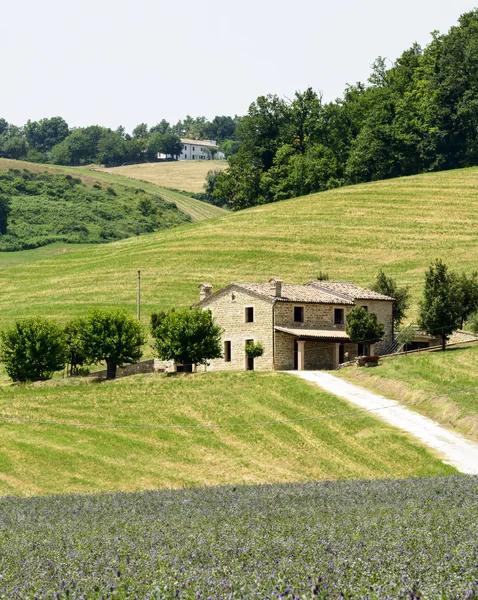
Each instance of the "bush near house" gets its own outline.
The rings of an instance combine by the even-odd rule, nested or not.
[[[369,313],[361,306],[355,306],[346,314],[346,332],[351,342],[363,343],[368,345],[376,342],[383,338],[384,328],[383,324],[377,322],[377,316],[374,312]]]
[[[155,350],[158,357],[163,360],[171,360],[175,363],[201,365],[207,364],[208,360],[222,357],[221,340],[222,329],[214,323],[211,310],[193,309],[173,309],[167,312],[154,313],[151,318],[151,329],[155,342]]]
[[[54,321],[41,317],[33,317],[17,321],[13,327],[0,333],[0,359],[4,364],[8,375],[15,381],[30,381],[50,379],[55,371],[63,369],[67,360],[64,334],[62,330]]]

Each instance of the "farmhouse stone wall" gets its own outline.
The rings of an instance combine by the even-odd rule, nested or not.
[[[273,366],[272,305],[272,301],[256,297],[238,290],[229,290],[228,292],[214,298],[212,302],[203,307],[211,310],[216,321],[224,330],[222,336],[222,347],[224,353],[224,342],[231,341],[231,361],[227,362],[222,358],[211,361],[208,370],[246,370],[245,340],[253,339],[255,343],[261,342],[264,348],[263,356],[254,359],[254,369],[259,371],[272,370]],[[246,322],[246,307],[254,307],[254,323]]]

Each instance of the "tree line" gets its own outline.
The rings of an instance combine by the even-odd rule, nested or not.
[[[158,152],[174,158],[182,151],[181,138],[202,139],[214,139],[219,143],[223,152],[228,156],[237,151],[239,142],[235,134],[241,117],[217,116],[209,122],[204,116],[195,118],[188,116],[172,125],[164,119],[150,127],[144,122],[137,125],[130,135],[122,125],[115,130],[97,125],[73,128],[61,117],[46,118],[38,121],[29,121],[21,127],[7,122],[4,118],[0,118],[0,153],[10,158],[34,162],[76,166],[84,164],[96,163],[111,166],[127,162],[136,163],[155,160]]]
[[[368,82],[346,86],[343,98],[324,104],[321,94],[310,88],[303,92],[297,92],[290,102],[275,95],[262,96],[253,102],[238,128],[238,136],[242,141],[238,151],[230,160],[230,168],[225,172],[215,174],[213,194],[217,201],[237,209],[312,193],[344,185],[441,170],[478,165],[478,20],[478,9],[461,16],[458,23],[446,34],[433,33],[433,39],[424,49],[416,43],[390,65],[381,56],[374,62]]]

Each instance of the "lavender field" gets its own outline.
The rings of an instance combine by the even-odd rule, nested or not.
[[[478,598],[478,477],[454,476],[443,478],[211,488],[152,492],[0,499],[0,598],[180,598],[184,599],[229,598]]]

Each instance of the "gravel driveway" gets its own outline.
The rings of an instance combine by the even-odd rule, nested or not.
[[[316,384],[325,390],[354,404],[364,409],[372,410],[374,414],[391,424],[413,435],[425,444],[438,452],[446,463],[455,466],[460,472],[470,474],[478,474],[478,444],[468,440],[458,434],[448,430],[429,418],[416,413],[394,401],[368,391],[325,372],[319,371],[297,371],[289,373]]]

